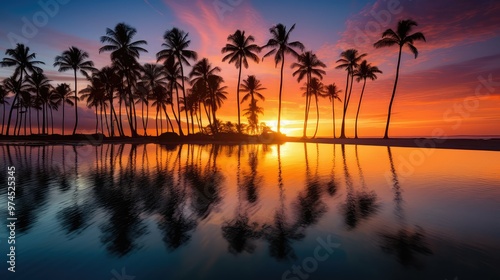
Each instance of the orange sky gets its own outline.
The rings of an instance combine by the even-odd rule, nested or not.
[[[183,1],[160,0],[143,2],[127,9],[129,16],[122,16],[119,12],[88,22],[90,12],[103,13],[107,9],[72,2],[60,7],[69,13],[54,16],[28,44],[37,54],[37,58],[46,62],[45,72],[55,82],[67,82],[73,87],[71,73],[58,73],[51,65],[54,57],[70,44],[78,46],[89,52],[97,68],[110,64],[108,53],[98,54],[99,40],[105,29],[123,20],[138,29],[135,40],[144,39],[148,41],[148,53],[141,56],[141,63],[155,62],[155,53],[160,50],[164,31],[175,25],[188,32],[192,41],[191,48],[197,51],[200,59],[206,56],[214,66],[219,66],[230,95],[217,116],[226,121],[236,121],[236,98],[237,68],[222,61],[220,50],[226,42],[226,37],[237,29],[242,29],[256,38],[256,44],[263,45],[269,38],[268,28],[280,21],[289,27],[294,23],[298,24],[290,39],[302,41],[308,50],[312,50],[327,66],[323,83],[328,84],[334,82],[344,91],[346,71],[334,69],[340,52],[348,48],[356,48],[363,53],[368,53],[366,59],[384,72],[377,81],[368,81],[359,120],[359,136],[383,136],[390,97],[394,80],[397,48],[374,49],[372,45],[379,37],[381,30],[394,26],[399,18],[414,18],[419,24],[415,31],[423,31],[428,43],[416,42],[420,54],[416,60],[407,52],[403,53],[399,84],[393,109],[390,136],[429,136],[439,132],[449,136],[464,135],[500,135],[500,90],[500,54],[495,46],[500,45],[500,23],[497,19],[500,5],[497,1],[484,1],[479,4],[467,3],[424,1],[417,3],[402,1],[397,6],[389,7],[387,1],[355,1],[343,3],[320,3],[304,8],[305,3],[289,4],[282,12],[278,11],[279,3],[266,4],[261,1],[235,1],[225,10],[217,10],[212,1],[197,0]],[[287,55],[284,76],[282,122],[282,132],[295,136],[302,135],[305,101],[300,89],[304,82],[297,83],[290,68],[293,58]],[[274,128],[276,124],[279,80],[279,71],[271,58],[257,64],[251,62],[249,69],[243,69],[242,77],[255,74],[267,89],[263,93],[267,99],[262,104],[265,114],[259,119]],[[40,7],[24,4],[21,8],[12,3],[12,13],[0,20],[6,29],[0,32],[0,51],[11,47],[6,35],[10,32],[19,32],[19,16],[29,17]],[[327,99],[320,99],[320,123],[318,136],[332,136],[331,105]],[[354,136],[353,126],[361,85],[356,82],[347,114],[346,131],[348,137]],[[91,132],[95,124],[93,112],[81,105],[81,130]],[[311,110],[308,135],[312,135],[316,119],[314,106]],[[341,103],[336,103],[337,135],[340,131]],[[73,117],[68,109],[66,127],[72,127]],[[4,68],[0,72],[1,79],[10,75],[12,70]],[[85,87],[86,82],[80,77],[79,88]],[[78,8],[81,13],[75,14],[72,8]],[[149,114],[154,117],[153,108]]]

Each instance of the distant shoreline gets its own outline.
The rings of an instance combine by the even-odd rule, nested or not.
[[[192,144],[206,145],[211,144],[228,145],[251,144],[279,144],[288,142],[355,145],[385,146],[423,148],[455,149],[470,150],[500,151],[500,138],[481,139],[449,138],[391,138],[387,139],[379,138],[356,138],[337,139],[327,138],[305,139],[297,137],[290,137],[282,136],[276,137],[272,135],[266,136],[233,135],[211,136],[201,135],[179,136],[174,135],[154,136],[124,137],[104,137],[98,134],[80,134],[67,136],[55,135],[6,136],[0,134],[0,145],[21,145],[32,146],[55,145],[90,145],[113,144],[165,144],[169,145]]]

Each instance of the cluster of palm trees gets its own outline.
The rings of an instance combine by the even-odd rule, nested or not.
[[[254,74],[242,80],[242,68],[249,68],[249,61],[258,63],[260,50],[268,50],[261,59],[273,56],[276,67],[281,63],[277,128],[279,134],[281,127],[281,110],[283,87],[283,72],[287,55],[297,59],[291,65],[299,83],[305,78],[304,95],[306,100],[303,137],[307,137],[306,133],[311,103],[314,96],[317,120],[313,139],[317,134],[319,122],[319,112],[318,97],[328,97],[332,105],[333,138],[336,138],[335,117],[335,100],[342,101],[339,96],[341,92],[335,83],[324,85],[321,80],[325,74],[326,65],[311,51],[304,51],[304,45],[298,41],[291,41],[290,36],[296,25],[288,29],[282,23],[270,28],[271,37],[264,46],[254,44],[255,38],[239,29],[228,36],[226,46],[220,51],[225,55],[222,60],[234,65],[238,70],[238,83],[236,89],[238,123],[223,122],[217,118],[217,112],[227,98],[228,94],[220,68],[211,64],[207,58],[198,59],[197,53],[189,49],[190,41],[186,32],[175,27],[165,32],[163,49],[156,54],[157,63],[139,64],[140,54],[147,52],[145,39],[134,41],[136,29],[124,23],[119,23],[113,29],[107,28],[106,34],[99,39],[104,44],[98,51],[110,53],[111,65],[96,69],[87,52],[73,46],[56,57],[53,65],[61,72],[73,71],[75,84],[73,90],[65,83],[53,87],[39,66],[44,62],[36,60],[36,53],[30,53],[30,48],[22,44],[6,51],[7,56],[0,63],[1,67],[15,67],[12,77],[5,79],[0,87],[0,102],[3,108],[1,133],[9,135],[12,115],[15,109],[17,115],[13,135],[20,135],[22,126],[27,135],[27,121],[32,135],[32,109],[36,110],[37,134],[48,134],[49,114],[53,131],[53,111],[62,106],[62,135],[64,131],[65,104],[75,107],[75,121],[72,134],[76,134],[78,127],[78,101],[85,100],[87,106],[95,111],[96,123],[95,131],[112,136],[125,136],[126,126],[133,137],[139,135],[140,125],[147,136],[150,106],[156,109],[156,135],[164,132],[163,124],[168,132],[177,132],[181,135],[198,133],[213,134],[228,132],[259,134],[262,126],[259,122],[259,115],[263,115],[263,108],[257,102],[266,100],[262,92],[265,88]],[[352,93],[353,81],[363,82],[356,116],[355,137],[358,137],[357,123],[367,79],[374,80],[381,71],[363,59],[367,55],[354,49],[349,49],[342,52],[336,68],[346,70],[347,74],[343,103],[343,112],[340,138],[345,138],[345,119]],[[399,74],[402,47],[407,45],[416,57],[418,52],[413,43],[418,40],[426,40],[421,32],[409,34],[416,22],[409,20],[401,20],[396,31],[389,29],[382,34],[382,39],[375,43],[374,47],[399,46],[398,68],[390,104],[385,136],[388,137],[389,122]],[[88,81],[87,87],[78,91],[77,81],[79,71]],[[248,120],[248,125],[241,123],[241,105],[247,101],[248,105],[243,114]],[[10,106],[5,132],[6,104]],[[11,103],[8,97],[11,93],[14,97]],[[142,124],[138,123],[138,109]],[[246,94],[240,100],[240,91]]]

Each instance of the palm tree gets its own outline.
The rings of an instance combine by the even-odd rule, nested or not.
[[[183,135],[181,124],[180,115],[181,110],[180,103],[179,88],[182,88],[182,84],[178,81],[181,79],[185,79],[185,77],[181,76],[180,65],[176,60],[174,56],[171,56],[164,61],[164,68],[166,77],[168,84],[168,91],[171,97],[173,97],[173,93],[175,88],[176,93],[177,115],[175,112],[173,102],[170,103],[172,112],[177,123],[180,135]],[[172,129],[173,131],[173,126]]]
[[[128,119],[131,130],[132,136],[137,136],[136,127],[132,119],[133,113],[135,110],[132,93],[132,89],[134,82],[133,78],[137,76],[140,65],[137,61],[140,56],[140,52],[146,52],[148,51],[141,46],[148,43],[144,40],[133,41],[133,38],[137,32],[136,29],[124,23],[118,23],[114,29],[106,28],[106,35],[100,37],[101,43],[108,43],[99,49],[99,53],[104,52],[111,52],[111,60],[116,67],[121,69],[122,78],[123,76],[126,80],[127,88],[128,103],[130,106],[130,113]],[[120,95],[120,106],[122,103],[122,95]]]
[[[324,85],[318,78],[315,77],[311,79],[309,86],[309,91],[310,95],[315,97],[316,113],[317,120],[316,123],[315,131],[312,138],[315,138],[318,130],[319,122],[319,113],[318,96],[322,96],[324,94],[325,90]],[[309,107],[310,105],[310,100],[308,105]],[[309,112],[309,108],[307,108],[308,113]]]
[[[252,99],[247,109],[244,109],[244,115],[247,116],[248,120],[248,125],[247,129],[253,134],[255,134],[259,132],[259,114],[263,114],[263,108],[257,105],[257,101],[256,99]]]
[[[382,33],[382,39],[373,44],[375,48],[390,47],[397,45],[399,48],[398,60],[397,64],[395,81],[391,98],[388,111],[388,115],[385,132],[384,134],[384,138],[388,138],[388,132],[391,115],[392,107],[395,95],[397,85],[398,81],[400,64],[401,60],[401,55],[403,46],[408,46],[409,50],[413,53],[416,59],[418,55],[418,51],[414,44],[415,41],[426,41],[426,40],[422,32],[418,32],[411,34],[413,27],[418,25],[416,22],[410,19],[405,20],[400,20],[398,23],[396,32],[391,29],[388,29]]]
[[[42,73],[44,72],[35,72],[28,76],[26,80],[28,85],[29,85],[28,91],[35,93],[36,99],[38,103],[40,99],[40,92],[41,88],[45,87],[50,86],[50,80]],[[42,110],[42,134],[45,134],[45,130],[46,126],[45,121],[45,108],[43,105]],[[37,110],[38,131],[40,130],[39,123],[39,115]]]
[[[182,90],[184,101],[186,97],[184,82],[184,75],[183,64],[190,66],[189,60],[197,60],[197,53],[194,51],[186,49],[189,47],[191,41],[187,39],[189,33],[187,33],[175,27],[174,28],[165,32],[164,37],[165,42],[161,45],[166,48],[160,51],[156,55],[158,61],[168,60],[169,57],[174,57],[179,64],[180,68],[180,72],[182,79]],[[185,113],[186,121],[188,125],[188,135],[189,133],[189,121],[187,111]],[[183,131],[179,128],[181,136]],[[180,120],[180,114],[179,117]]]
[[[357,67],[362,58],[366,57],[366,54],[358,54],[358,51],[355,49],[349,49],[344,51],[340,54],[341,58],[336,62],[341,64],[337,66],[336,65],[336,69],[344,69],[347,71],[346,86],[345,94],[344,98],[343,115],[342,120],[341,133],[340,138],[346,138],[345,131],[345,118],[352,91],[353,79],[353,75],[354,71]],[[350,89],[348,88],[350,84]]]
[[[1,86],[0,84],[0,105],[1,103],[3,108],[2,121],[2,129],[0,132],[1,135],[3,135],[5,120],[5,114],[6,110],[5,105],[10,103],[6,100],[9,93],[2,84]]]
[[[5,89],[8,93],[12,93],[19,96],[17,102],[11,104],[11,108],[15,107],[18,113],[16,117],[16,122],[14,128],[14,135],[16,135],[16,130],[18,135],[20,134],[20,130],[22,122],[22,115],[25,111],[19,110],[25,107],[27,97],[29,94],[27,90],[29,86],[25,82],[25,80],[20,80],[13,76],[4,80],[4,85]],[[7,131],[6,135],[8,135],[8,131],[9,127],[7,125]],[[8,124],[9,125],[9,121]]]
[[[335,83],[333,83],[326,86],[326,91],[323,97],[328,97],[330,101],[332,104],[332,113],[333,133],[333,137],[336,138],[335,116],[335,100],[342,101],[338,95],[342,92],[341,91],[337,86]]]
[[[213,133],[217,133],[217,123],[216,114],[217,104],[216,91],[219,85],[223,81],[221,77],[216,74],[222,70],[218,67],[212,67],[207,58],[203,58],[194,65],[189,75],[191,82],[193,86],[198,83],[202,85],[207,88],[209,94],[210,106],[212,110],[213,124],[211,124],[211,128]],[[212,122],[210,118],[209,117],[209,122]]]
[[[306,76],[306,97],[305,116],[303,134],[303,138],[306,138],[307,126],[309,112],[310,102],[310,95],[309,93],[311,81],[313,75],[318,77],[322,80],[322,76],[327,73],[323,70],[318,68],[320,67],[325,69],[326,65],[318,59],[316,55],[310,51],[308,51],[298,56],[298,62],[292,63],[292,68],[298,68],[293,74],[294,78],[298,74],[297,81],[300,82]],[[317,106],[317,95],[315,95],[316,101]]]
[[[101,70],[94,74],[94,78],[98,79],[103,86],[105,92],[105,96],[108,100],[110,108],[110,125],[111,127],[110,132],[110,136],[113,137],[114,135],[114,126],[113,115],[114,115],[116,122],[118,126],[119,135],[124,136],[123,130],[120,125],[118,118],[114,109],[114,105],[113,101],[114,97],[114,93],[121,83],[120,78],[116,72],[116,69],[109,67],[103,67]]]
[[[251,35],[247,37],[245,35],[245,31],[238,30],[233,34],[229,35],[227,39],[229,41],[226,45],[221,51],[223,53],[228,53],[222,60],[223,62],[229,59],[229,63],[235,63],[236,68],[239,69],[237,89],[237,99],[238,121],[238,132],[241,133],[240,110],[240,101],[239,94],[240,90],[241,70],[241,66],[244,66],[247,70],[248,65],[247,57],[255,62],[259,63],[259,57],[255,54],[260,52],[260,47],[252,43],[255,39]]]
[[[270,28],[271,38],[262,48],[272,48],[269,52],[264,55],[263,59],[274,54],[275,67],[281,62],[280,86],[279,95],[278,119],[277,128],[279,134],[280,132],[281,108],[282,96],[283,80],[284,60],[286,54],[290,54],[295,57],[300,56],[295,49],[304,50],[304,46],[301,42],[297,41],[289,42],[290,33],[294,30],[295,24],[287,31],[286,27],[281,23],[277,25]]]
[[[142,117],[144,130],[145,135],[147,135],[147,127],[149,107],[148,104],[148,100],[147,96],[152,96],[154,89],[158,86],[166,87],[167,85],[165,73],[164,69],[160,65],[154,64],[150,64],[146,63],[143,67],[143,71],[142,82],[146,89],[147,89],[145,98],[142,99],[142,104],[146,103],[146,119],[144,122],[144,117]],[[141,108],[141,112],[143,112],[143,108]]]
[[[75,98],[79,97],[71,96],[72,92],[69,85],[65,83],[61,83],[63,84],[59,84],[55,87],[54,92],[59,101],[60,102],[57,102],[62,104],[62,135],[64,135],[65,113],[65,106],[63,105],[67,104],[71,106],[74,106],[76,102],[74,102]]]
[[[246,100],[251,99],[251,102],[256,99],[255,96],[263,101],[265,101],[265,97],[258,91],[266,90],[267,89],[262,86],[261,81],[257,79],[255,75],[249,75],[242,83],[240,87],[241,92],[245,92],[248,93],[242,97],[241,103],[245,102]]]
[[[382,72],[377,66],[373,66],[365,60],[363,60],[356,70],[353,76],[356,76],[356,81],[359,82],[363,79],[363,85],[361,93],[357,111],[355,125],[355,138],[358,138],[357,130],[358,118],[360,110],[362,100],[366,84],[366,80],[369,79],[374,80],[378,79],[376,73],[382,73]]]
[[[61,54],[63,55],[56,56],[55,61],[53,65],[55,67],[59,67],[58,72],[64,72],[69,70],[73,70],[74,74],[75,90],[74,88],[75,100],[75,123],[72,135],[75,135],[78,124],[78,115],[77,76],[77,70],[88,79],[89,75],[86,71],[95,72],[94,63],[90,60],[86,59],[90,57],[88,53],[73,46],[66,50]]]
[[[217,109],[221,107],[223,102],[227,99],[227,86],[222,86],[223,81],[224,82],[223,78],[217,75],[209,75],[207,83],[209,92],[211,93],[211,105],[215,131],[216,134],[218,132],[219,122],[216,117],[216,113]]]
[[[14,49],[7,49],[5,54],[11,57],[2,58],[4,59],[0,63],[0,67],[9,67],[14,66],[16,67],[13,76],[14,79],[19,77],[18,81],[23,81],[23,74],[28,75],[28,72],[40,72],[43,70],[35,65],[41,64],[45,64],[41,61],[36,61],[36,53],[30,53],[30,49],[23,44],[17,44]],[[6,135],[9,135],[10,124],[13,110],[19,97],[20,92],[15,92],[14,101],[13,99],[12,105],[9,112],[9,117],[7,123]]]

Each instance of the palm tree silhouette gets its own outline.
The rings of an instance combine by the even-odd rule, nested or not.
[[[180,135],[183,135],[181,124],[180,115],[181,110],[180,105],[179,88],[182,88],[182,84],[177,80],[183,79],[184,81],[185,77],[181,76],[180,65],[176,60],[174,56],[169,56],[164,62],[164,68],[169,90],[168,91],[171,97],[175,88],[176,92],[177,115],[174,109],[173,102],[170,102],[172,112],[177,123]]]
[[[89,75],[87,71],[93,72],[97,70],[93,67],[94,63],[90,60],[85,60],[89,57],[88,53],[73,46],[66,50],[61,54],[63,55],[56,56],[55,61],[53,65],[54,67],[59,66],[58,72],[64,72],[69,70],[73,70],[74,74],[74,80],[75,84],[74,89],[75,99],[75,123],[72,135],[75,135],[77,130],[78,122],[78,108],[77,71],[78,71],[88,79]]]
[[[248,118],[249,122],[249,126],[247,127],[253,134],[258,133],[259,127],[258,118],[258,114],[263,114],[263,108],[258,106],[256,97],[265,102],[265,98],[259,91],[267,89],[261,85],[260,81],[253,75],[251,75],[246,78],[248,79],[243,80],[240,90],[247,93],[242,97],[241,104],[250,98],[249,108],[245,110],[245,114]]]
[[[295,57],[300,57],[296,50],[297,49],[304,51],[304,46],[301,42],[297,41],[289,42],[290,33],[295,29],[295,23],[287,32],[286,26],[280,23],[270,28],[271,37],[266,44],[261,48],[271,48],[271,50],[263,56],[263,59],[274,54],[275,67],[281,61],[280,84],[278,113],[277,132],[280,133],[281,121],[281,106],[282,100],[283,78],[283,74],[285,58],[285,54],[290,54]]]
[[[30,53],[30,48],[22,44],[17,44],[14,49],[7,49],[5,54],[11,57],[5,57],[0,63],[0,67],[10,67],[15,66],[14,74],[11,78],[15,80],[19,75],[18,81],[23,81],[23,75],[29,75],[29,72],[42,72],[42,69],[35,65],[46,63],[40,61],[36,61],[36,53]],[[6,134],[8,137],[11,121],[12,113],[17,101],[19,97],[20,92],[14,92],[15,95],[9,113],[9,117],[7,123]]]
[[[388,111],[388,115],[385,132],[384,134],[384,138],[388,139],[388,132],[391,115],[392,107],[396,91],[398,81],[400,64],[401,60],[401,55],[403,46],[408,46],[409,50],[413,53],[416,59],[418,55],[418,51],[414,44],[415,41],[426,41],[426,40],[422,32],[418,32],[411,34],[413,27],[418,25],[416,22],[410,19],[405,20],[400,20],[397,26],[397,30],[388,29],[382,33],[382,39],[373,44],[375,48],[390,47],[396,45],[399,47],[398,60],[396,70],[396,75],[392,94],[390,102]]]
[[[316,76],[322,79],[322,76],[326,74],[326,72],[318,67],[324,68],[327,66],[318,59],[316,55],[310,51],[308,51],[298,56],[298,62],[293,63],[291,67],[294,68],[298,68],[293,74],[294,78],[298,74],[297,81],[300,82],[306,76],[306,97],[305,114],[303,134],[303,138],[306,138],[307,126],[309,111],[311,94],[310,96],[310,89],[312,76]],[[317,106],[317,95],[315,95],[316,101]]]
[[[167,85],[165,73],[160,65],[154,64],[150,64],[146,63],[143,67],[143,72],[142,81],[144,86],[147,90],[145,96],[142,100],[142,105],[146,104],[146,119],[142,115],[143,122],[144,134],[147,135],[148,111],[149,113],[148,99],[147,97],[152,95],[154,89],[158,86],[166,87]],[[143,108],[142,106],[141,111],[143,115]]]
[[[362,58],[367,55],[364,53],[360,55],[356,49],[349,49],[344,51],[340,54],[341,58],[336,62],[341,64],[337,66],[336,65],[336,69],[345,69],[347,72],[346,82],[346,86],[344,100],[343,113],[340,138],[346,138],[345,131],[345,118],[352,91],[353,81],[353,76],[354,72]]]
[[[116,72],[116,69],[109,67],[103,67],[101,70],[94,74],[94,78],[98,79],[102,85],[104,89],[105,98],[107,98],[110,106],[110,126],[111,126],[109,135],[112,137],[114,136],[114,125],[113,114],[115,117],[117,120],[116,114],[113,103],[114,95],[115,90],[117,89],[120,82],[120,78]],[[120,126],[120,121],[116,120],[118,127],[119,134],[122,136],[124,135]]]
[[[166,48],[160,51],[156,55],[158,61],[166,60],[170,57],[174,57],[179,64],[181,77],[183,97],[185,100],[186,96],[184,84],[184,75],[183,64],[190,65],[189,60],[197,60],[197,53],[194,51],[186,49],[189,47],[191,41],[187,39],[189,34],[175,27],[174,28],[165,32],[164,37],[165,42],[161,45]],[[185,113],[186,121],[188,125],[188,135],[189,133],[189,121],[187,111]],[[180,118],[180,107],[179,109],[179,120]],[[182,130],[180,130],[180,134],[183,135]]]
[[[100,41],[103,43],[109,43],[99,49],[99,53],[110,51],[111,53],[111,59],[114,65],[121,70],[122,74],[125,78],[127,83],[127,93],[129,101],[128,102],[131,111],[130,115],[133,116],[132,112],[135,107],[133,102],[132,89],[134,71],[141,67],[137,61],[140,55],[140,52],[147,52],[147,50],[140,46],[148,44],[145,40],[131,41],[137,32],[136,29],[124,23],[118,23],[113,30],[107,27],[105,36],[101,36]],[[132,136],[137,136],[137,132],[131,117],[129,117],[129,122],[131,130]]]
[[[211,128],[213,133],[217,133],[217,126],[216,111],[217,107],[216,100],[216,93],[219,84],[223,81],[221,77],[216,74],[222,70],[218,67],[212,67],[207,58],[203,58],[194,65],[189,75],[191,81],[191,85],[199,84],[208,89],[209,96],[212,113],[213,123]]]
[[[356,81],[359,82],[363,79],[363,85],[361,93],[357,111],[355,125],[355,138],[358,138],[357,130],[358,124],[358,118],[360,110],[362,100],[366,84],[366,80],[369,79],[374,80],[378,79],[376,73],[382,73],[382,72],[377,66],[373,66],[365,60],[363,60],[354,73],[353,76],[356,76]]]
[[[326,90],[324,94],[321,96],[326,97],[328,97],[330,101],[332,104],[332,115],[333,133],[333,137],[336,138],[335,116],[335,100],[342,101],[338,95],[342,92],[341,91],[337,86],[335,83],[333,83],[326,86]]]
[[[238,30],[233,34],[229,35],[227,39],[229,41],[226,45],[221,51],[223,53],[229,53],[221,59],[223,62],[229,59],[229,63],[235,63],[236,68],[239,69],[237,89],[237,98],[238,120],[238,132],[241,133],[240,110],[240,101],[239,94],[240,90],[241,70],[242,65],[247,69],[248,65],[247,57],[255,62],[259,63],[259,57],[255,54],[260,52],[260,47],[255,44],[251,44],[255,41],[254,36],[250,35],[247,38],[245,35],[245,31]]]
[[[11,77],[4,80],[4,85],[5,89],[8,93],[12,93],[19,96],[18,97],[17,103],[12,103],[11,107],[15,107],[17,112],[16,122],[14,128],[14,135],[16,135],[16,130],[19,136],[22,122],[22,114],[25,112],[20,110],[24,105],[28,94],[27,89],[28,91],[28,86],[25,82],[25,80],[19,80],[14,76]],[[8,135],[8,126],[6,135]],[[8,124],[9,126],[9,121]],[[18,125],[19,122],[19,127]]]
[[[0,132],[1,135],[3,135],[4,131],[5,118],[5,114],[6,110],[5,105],[10,103],[6,100],[9,93],[2,84],[1,86],[0,84],[0,104],[2,104],[2,125],[2,129]]]
[[[26,81],[29,86],[28,91],[35,93],[37,103],[40,103],[40,91],[42,87],[45,87],[50,86],[50,80],[42,73],[44,72],[34,72],[29,76],[27,77]],[[39,112],[37,109],[38,134],[40,129],[39,120]],[[45,134],[45,123],[46,122],[42,121],[42,134]],[[42,108],[42,116],[44,119],[45,115],[45,111],[43,107]]]
[[[57,85],[54,90],[57,97],[59,99],[62,104],[62,114],[63,112],[62,119],[62,135],[64,135],[65,112],[65,106],[63,105],[67,104],[71,106],[74,106],[76,102],[72,101],[75,100],[75,96],[69,96],[73,93],[72,92],[68,84],[64,83]]]

